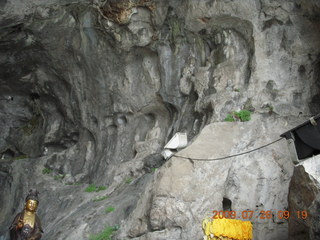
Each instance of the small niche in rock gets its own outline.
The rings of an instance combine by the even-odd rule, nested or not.
[[[1,153],[0,154],[0,158],[1,160],[6,159],[10,159],[14,158],[15,154],[14,151],[11,150],[11,149],[7,149]]]
[[[130,205],[127,207],[126,208],[124,211],[124,214],[127,216],[129,216],[131,212],[135,209],[135,206],[134,205]]]
[[[272,91],[274,88],[275,82],[273,80],[269,80],[266,85],[266,89],[270,91]]]
[[[29,93],[31,94],[29,95],[31,100],[34,101],[38,99],[40,99],[40,95],[38,93],[32,92],[33,93]]]
[[[117,133],[117,126],[114,124],[113,124],[107,127],[107,129],[108,135],[112,135]]]
[[[145,115],[144,116],[145,120],[149,123],[153,123],[153,125],[155,121],[155,117],[154,114],[150,113],[149,113]]]
[[[133,158],[135,158],[138,152],[135,150],[133,152]]]
[[[224,197],[222,203],[223,207],[223,211],[232,211],[232,201],[229,199]]]
[[[197,33],[200,35],[207,35],[207,30],[206,29],[202,29]]]
[[[95,116],[91,116],[91,120],[93,124],[98,125],[98,120]]]
[[[79,138],[79,132],[72,132],[68,135],[71,140],[78,142]]]
[[[46,155],[54,153],[60,152],[66,149],[67,149],[66,146],[63,145],[59,143],[53,142],[49,142],[51,143],[47,143],[44,145],[43,154],[44,155]]]
[[[304,75],[306,71],[306,69],[304,65],[300,65],[298,69],[298,71],[300,75]]]
[[[116,121],[118,125],[125,125],[127,122],[127,118],[125,116],[121,116],[117,118]]]

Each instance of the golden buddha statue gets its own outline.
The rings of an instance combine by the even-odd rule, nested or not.
[[[31,189],[28,194],[25,201],[25,206],[23,211],[17,214],[9,229],[10,231],[10,240],[37,240],[41,239],[43,230],[42,229],[40,221],[36,213],[39,201],[38,198],[38,191]]]

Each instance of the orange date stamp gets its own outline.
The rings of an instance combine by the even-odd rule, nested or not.
[[[281,219],[288,219],[292,217],[293,217],[304,220],[308,218],[308,213],[306,210],[298,211],[286,211],[288,210],[282,211],[262,210],[257,212],[250,210],[238,211],[216,211],[216,210],[211,213],[213,213],[213,217],[211,217],[215,219],[219,218],[238,219],[248,220],[257,219],[272,219],[276,218]]]

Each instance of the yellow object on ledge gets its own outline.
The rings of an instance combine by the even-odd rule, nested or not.
[[[207,218],[203,220],[202,225],[203,230],[205,235],[204,240],[240,240],[252,240],[252,223],[249,221],[245,221],[232,219],[220,218],[210,219],[212,218]]]

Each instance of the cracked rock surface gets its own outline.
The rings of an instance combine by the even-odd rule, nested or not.
[[[282,133],[320,112],[319,70],[320,66],[320,3],[316,0],[273,1],[265,0],[230,1],[226,0],[123,0],[119,1],[49,0],[0,0],[0,197],[0,240],[9,239],[8,228],[15,214],[22,209],[25,195],[30,188],[37,188],[40,193],[39,215],[44,229],[43,239],[89,239],[90,235],[100,233],[107,226],[120,226],[114,235],[115,239],[157,240],[164,239],[202,239],[201,220],[213,212],[231,208],[239,214],[245,210],[252,210],[256,217],[261,211],[310,210],[310,218],[301,225],[298,218],[280,219],[275,215],[270,219],[253,218],[254,239],[319,239],[319,221],[315,215],[319,210],[319,179],[313,169],[320,168],[317,161],[298,166],[293,165],[284,140],[258,151],[232,158],[209,162],[195,160],[223,157],[251,150],[273,141]],[[190,145],[176,154],[187,158],[174,157],[167,161],[160,156],[164,146],[176,132],[186,132]],[[250,122],[225,122],[226,115],[244,109],[252,111]],[[91,193],[84,191],[89,184],[108,188]],[[302,188],[309,197],[300,198]],[[108,206],[115,207],[113,212],[105,212]]]

